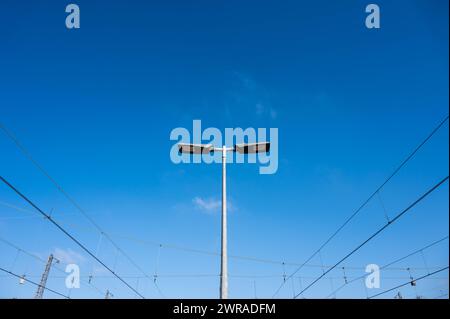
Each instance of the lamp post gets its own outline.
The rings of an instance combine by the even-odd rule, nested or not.
[[[270,142],[258,142],[260,143],[237,144],[233,147],[228,147],[224,146],[220,147],[215,147],[211,144],[186,144],[182,143],[178,144],[179,153],[198,154],[204,154],[216,152],[222,152],[222,196],[221,229],[221,261],[220,284],[220,299],[228,299],[228,272],[227,249],[227,211],[226,188],[226,164],[227,152],[231,151],[245,154],[265,152],[269,152],[270,148]]]

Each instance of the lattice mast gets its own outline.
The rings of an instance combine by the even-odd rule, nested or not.
[[[46,286],[47,281],[51,268],[53,261],[54,258],[52,254],[50,254],[50,255],[47,262],[44,273],[42,275],[40,283],[37,290],[34,298],[37,299],[41,299],[43,298],[43,294]]]

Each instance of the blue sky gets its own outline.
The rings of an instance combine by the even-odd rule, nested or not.
[[[157,282],[165,297],[217,298],[218,292],[219,256],[178,249],[174,246],[217,253],[220,248],[220,214],[217,207],[221,192],[221,165],[173,164],[170,160],[170,131],[177,127],[191,128],[193,119],[201,119],[203,127],[270,127],[279,129],[279,167],[276,175],[258,175],[258,165],[228,165],[228,196],[233,208],[229,215],[229,254],[277,261],[281,263],[267,263],[230,258],[230,297],[272,297],[283,279],[283,272],[290,274],[296,267],[281,262],[302,263],[378,186],[430,131],[448,114],[448,3],[444,1],[376,1],[381,9],[381,30],[370,30],[364,27],[366,1],[217,1],[165,1],[160,3],[140,1],[90,1],[76,1],[81,10],[81,29],[65,29],[65,2],[45,1],[35,2],[2,1],[0,13],[0,122],[10,129],[40,164],[150,276],[159,275]],[[385,223],[383,206],[392,217],[448,174],[448,122],[382,191],[380,199],[373,200],[322,252],[323,263],[330,266]],[[102,291],[110,290],[116,298],[133,298],[133,293],[94,263],[85,253],[46,221],[9,206],[32,210],[5,186],[0,187],[0,236],[45,259],[52,251],[66,261],[80,263],[82,277],[94,272],[94,284]],[[383,265],[448,234],[448,184],[444,185],[343,264],[363,268],[368,262]],[[64,225],[94,252],[100,235],[3,133],[0,137],[0,164],[1,174]],[[161,297],[152,280],[133,278],[141,273],[105,242],[100,245],[99,257],[122,274],[148,298]],[[27,257],[0,243],[0,265],[38,281],[44,265]],[[2,275],[0,279],[0,297],[32,297],[35,288]],[[304,297],[325,297],[344,280],[339,268],[308,291]],[[448,271],[419,283],[416,291],[431,298],[443,289],[448,292]],[[448,240],[424,253],[428,267],[448,266]],[[407,281],[408,272],[390,270],[382,284],[383,289]],[[343,289],[337,297],[366,297],[361,281]],[[421,255],[405,260],[403,267],[413,267],[414,277],[426,273]],[[277,296],[288,298],[300,290],[300,278],[286,284]],[[95,290],[85,285],[70,292],[73,297],[101,298]],[[53,270],[48,286],[68,294],[60,273]],[[321,268],[307,267],[299,272],[304,284],[321,274]],[[405,296],[415,296],[415,290],[408,286],[401,290]],[[363,275],[363,269],[354,269],[347,276]],[[208,202],[207,208],[196,205],[196,198]],[[319,265],[319,257],[310,262]]]

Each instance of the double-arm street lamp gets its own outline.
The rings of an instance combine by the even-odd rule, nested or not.
[[[237,152],[241,154],[245,154],[265,152],[269,152],[270,148],[270,142],[260,142],[258,143],[238,144],[233,147],[228,147],[224,146],[220,147],[215,147],[211,144],[186,144],[182,143],[178,144],[179,153],[198,154],[204,154],[216,152],[222,152],[222,203],[221,226],[221,261],[220,284],[220,299],[228,299],[228,283],[227,250],[227,221],[226,188],[226,162],[227,152]]]

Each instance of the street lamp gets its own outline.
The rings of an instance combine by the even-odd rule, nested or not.
[[[212,153],[217,151],[222,153],[222,203],[221,226],[221,262],[220,285],[220,299],[228,299],[228,285],[227,240],[227,220],[226,197],[226,156],[229,151],[237,152],[241,154],[245,154],[265,152],[269,152],[270,148],[270,142],[260,142],[258,143],[236,144],[233,148],[224,146],[220,147],[215,147],[211,144],[191,144],[179,143],[178,145],[179,153],[198,154],[205,154]]]

